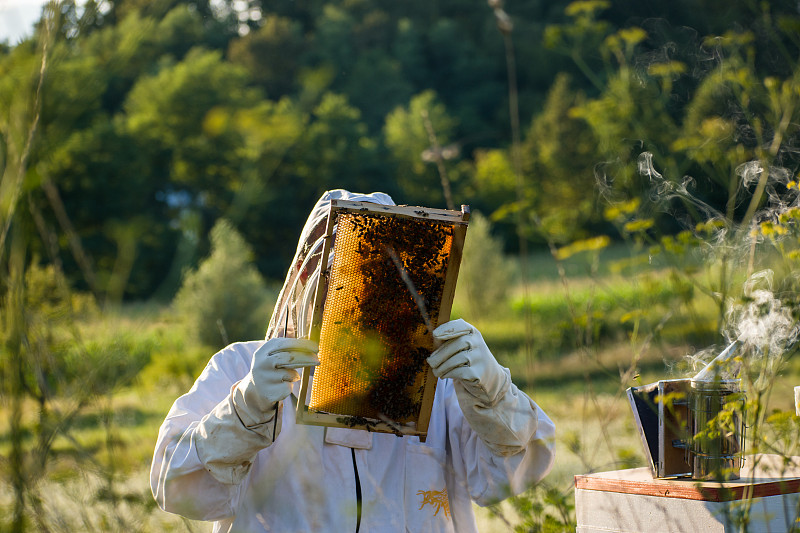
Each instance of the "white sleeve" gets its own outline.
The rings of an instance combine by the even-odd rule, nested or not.
[[[454,462],[461,461],[462,465],[453,465],[465,476],[471,499],[483,506],[494,504],[508,497],[522,493],[542,480],[552,468],[554,460],[555,425],[541,408],[523,392],[512,383],[502,401],[490,408],[483,409],[479,416],[494,419],[496,423],[505,429],[497,432],[506,434],[504,440],[508,441],[512,434],[520,445],[513,448],[505,447],[500,452],[497,446],[489,446],[469,424],[457,399],[457,388],[449,384],[446,400],[449,440]]]
[[[244,377],[249,370],[252,351],[261,343],[236,343],[217,353],[210,361],[189,392],[176,400],[160,428],[150,474],[151,489],[157,503],[163,510],[198,520],[220,520],[234,515],[239,501],[240,484],[223,484],[214,478],[199,458],[195,439],[200,421],[229,396],[232,385]]]

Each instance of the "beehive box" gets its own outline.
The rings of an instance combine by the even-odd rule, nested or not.
[[[751,533],[787,532],[796,530],[800,505],[800,457],[772,454],[757,454],[746,457],[740,479],[722,482],[685,479],[669,479],[653,478],[650,467],[646,467],[578,475],[574,476],[576,533],[638,533],[657,530],[663,533],[705,532],[714,533],[738,533],[745,530]]]
[[[319,342],[320,366],[303,372],[297,412],[298,423],[363,429],[425,438],[437,381],[426,361],[434,347],[432,329],[449,319],[469,216],[468,206],[458,211],[335,200],[331,204],[316,295],[311,337]]]

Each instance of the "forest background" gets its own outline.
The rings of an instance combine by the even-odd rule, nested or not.
[[[794,360],[798,297],[798,120],[800,113],[800,16],[795,2],[645,1],[363,1],[121,1],[47,4],[32,38],[0,45],[0,286],[2,294],[1,517],[11,530],[195,530],[200,525],[158,512],[148,490],[147,471],[158,426],[174,398],[188,388],[214,350],[236,340],[261,338],[307,212],[324,190],[387,191],[398,203],[436,207],[472,206],[473,214],[454,311],[479,326],[501,362],[558,423],[558,463],[545,484],[480,516],[484,530],[573,531],[572,474],[646,464],[624,393],[632,385],[688,374],[734,339],[743,340],[743,378],[748,386],[749,450],[793,455],[799,434],[790,391],[800,372]]]

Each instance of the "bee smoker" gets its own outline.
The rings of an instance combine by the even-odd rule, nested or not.
[[[744,414],[745,398],[739,376],[739,363],[735,356],[740,346],[739,341],[735,341],[693,378],[664,380],[646,385],[628,388],[627,392],[637,426],[654,478],[686,478],[719,481],[738,479],[743,461],[745,434]]]
[[[745,436],[744,413],[745,397],[741,390],[741,380],[699,380],[693,379],[690,384],[689,399],[689,433],[690,441],[687,447],[687,461],[691,467],[692,479],[721,481],[738,479],[743,460],[742,454]]]

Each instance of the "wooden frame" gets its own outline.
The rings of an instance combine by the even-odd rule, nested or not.
[[[341,271],[346,268],[329,259],[337,232],[347,232],[349,227],[342,229],[338,223],[340,215],[350,214],[351,220],[361,216],[383,218],[413,219],[419,222],[430,222],[447,226],[452,234],[442,288],[437,316],[428,317],[419,295],[396,255],[391,255],[398,270],[420,310],[429,331],[438,325],[449,320],[470,212],[468,206],[462,206],[461,211],[434,209],[419,207],[386,205],[340,200],[332,200],[329,213],[314,305],[310,337],[321,344],[320,357],[321,361],[320,370],[327,363],[323,347],[328,336],[338,329],[326,321],[325,305],[329,298],[329,286],[342,277]],[[418,415],[411,421],[406,419],[401,424],[384,416],[367,417],[344,413],[333,413],[310,407],[315,369],[304,369],[299,394],[296,416],[297,422],[303,424],[350,428],[403,435],[418,436],[423,443],[427,433],[437,380],[429,366],[424,363],[413,383],[425,383],[416,391],[420,398]],[[347,234],[343,233],[341,238],[344,242]],[[351,231],[348,238],[353,239]]]

